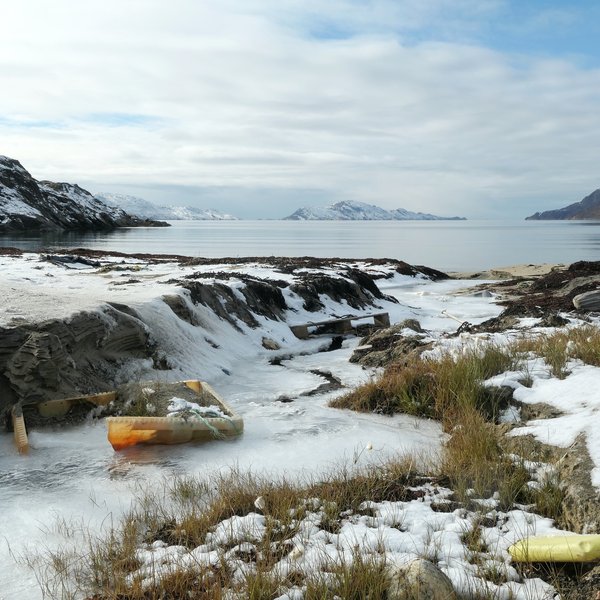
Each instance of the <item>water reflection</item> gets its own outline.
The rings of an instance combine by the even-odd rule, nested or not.
[[[29,232],[22,233],[18,232],[10,235],[0,235],[0,247],[14,247],[23,250],[44,250],[54,248],[77,247],[94,248],[110,239],[114,232],[57,232],[55,231],[36,234]],[[123,238],[129,235],[135,231],[132,227],[119,230],[119,237]]]
[[[580,260],[596,260],[600,237],[600,221],[505,221],[253,221],[174,221],[169,228],[125,228],[106,233],[47,233],[39,235],[23,234],[0,237],[0,245],[16,247],[25,250],[77,247],[133,253],[157,253],[209,257],[270,256],[308,256],[354,258],[392,258],[445,270],[476,270],[522,263],[568,263]]]

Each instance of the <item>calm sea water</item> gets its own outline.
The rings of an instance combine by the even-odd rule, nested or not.
[[[211,257],[271,256],[305,256],[359,258],[394,258],[443,270],[475,270],[524,263],[568,263],[580,260],[600,260],[600,221],[555,221],[551,222],[521,221],[369,221],[365,222],[331,221],[302,222],[290,221],[175,221],[169,228],[128,228],[106,233],[0,236],[0,245],[29,249],[79,247],[127,252],[164,253]]]

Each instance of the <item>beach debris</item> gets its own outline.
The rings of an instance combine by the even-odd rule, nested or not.
[[[128,400],[126,394],[120,393],[121,401],[120,416],[106,418],[108,429],[108,440],[116,451],[139,444],[176,444],[194,441],[207,441],[238,436],[243,432],[243,421],[209,385],[198,380],[189,380],[173,384],[130,384],[129,391],[134,395]],[[128,411],[134,415],[126,415]]]
[[[507,549],[514,562],[589,562],[600,560],[600,535],[582,535],[573,534],[565,535],[529,537],[519,541]]]
[[[295,325],[289,325],[293,334],[300,339],[308,339],[311,334],[317,334],[333,332],[339,334],[352,333],[356,329],[352,322],[358,320],[373,319],[373,327],[378,328],[390,327],[390,322],[389,313],[384,312],[382,313],[360,315],[347,315],[342,317],[329,319],[321,321],[304,323]]]

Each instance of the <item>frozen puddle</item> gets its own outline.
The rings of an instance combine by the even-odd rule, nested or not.
[[[443,435],[437,423],[407,416],[387,417],[330,409],[326,402],[344,390],[317,395],[303,395],[327,381],[313,371],[329,372],[350,388],[373,374],[347,361],[358,340],[350,339],[337,351],[294,356],[278,365],[269,364],[267,355],[241,357],[242,352],[226,367],[230,375],[213,369],[209,382],[245,419],[245,432],[239,439],[196,445],[140,447],[115,453],[107,441],[105,424],[101,421],[74,427],[30,432],[31,454],[26,457],[17,455],[10,435],[0,433],[0,600],[39,599],[43,596],[31,571],[15,564],[11,552],[21,555],[26,547],[51,547],[62,540],[55,526],[61,520],[80,522],[93,528],[115,521],[130,501],[138,484],[149,485],[176,474],[199,474],[232,467],[287,476],[314,476],[344,464],[378,462],[404,451],[435,455]],[[470,285],[466,282],[396,286],[391,282],[383,291],[397,296],[403,305],[386,304],[394,321],[410,317],[419,319],[424,327],[437,331],[454,330],[457,324],[439,313],[445,308],[467,320],[480,321],[500,312],[488,299],[457,297],[452,292]],[[372,444],[373,451],[361,452],[368,444]],[[294,399],[285,403],[278,398]]]

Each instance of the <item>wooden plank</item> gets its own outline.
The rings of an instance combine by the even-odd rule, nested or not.
[[[373,325],[376,327],[390,327],[390,322],[389,313],[384,312],[375,314],[361,315],[354,315],[314,322],[310,322],[296,325],[291,325],[290,328],[294,335],[300,339],[306,339],[310,336],[309,327],[319,328],[320,327],[332,326],[335,333],[341,334],[351,332],[354,328],[352,322],[367,319],[373,319]]]
[[[28,453],[29,449],[28,437],[22,410],[20,404],[13,407],[11,412],[14,435],[15,443],[18,451],[22,454]]]

